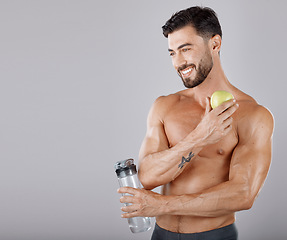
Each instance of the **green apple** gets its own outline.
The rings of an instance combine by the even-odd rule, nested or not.
[[[221,90],[219,91],[215,91],[212,95],[210,100],[212,109],[216,108],[218,106],[224,102],[234,98],[232,94],[226,91]]]

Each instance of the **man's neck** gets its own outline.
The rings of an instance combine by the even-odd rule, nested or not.
[[[213,67],[211,71],[203,83],[202,83],[198,86],[192,89],[194,98],[199,104],[205,108],[206,106],[206,98],[211,96],[214,92],[218,90],[223,90],[230,91],[234,88],[233,87],[230,83],[225,75],[220,63],[219,58],[217,62],[216,60]]]

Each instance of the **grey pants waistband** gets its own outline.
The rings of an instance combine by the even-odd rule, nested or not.
[[[156,224],[155,227],[151,240],[237,240],[238,238],[238,233],[235,224],[233,224],[220,228],[208,231],[197,233],[179,233],[171,232],[160,227]]]

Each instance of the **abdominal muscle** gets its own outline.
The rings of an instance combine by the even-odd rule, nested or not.
[[[214,218],[200,217],[183,216],[169,215],[157,217],[156,221],[158,225],[162,228],[172,232],[183,233],[195,233],[207,231],[223,227],[231,224],[235,221],[235,217],[233,213],[229,215]]]
[[[163,187],[162,192],[163,195],[178,195],[198,193],[204,190],[219,184],[228,180],[230,160],[230,156],[218,156],[212,159],[206,157],[196,156],[186,167],[179,177],[178,177],[173,181]],[[225,215],[218,217],[208,217],[190,216],[186,215],[182,216],[178,215],[163,215],[157,217],[157,224],[161,227],[172,232],[185,233],[192,233],[212,230],[232,224],[235,220],[235,215],[234,214]]]

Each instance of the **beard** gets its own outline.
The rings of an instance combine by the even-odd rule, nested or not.
[[[182,80],[185,87],[188,88],[193,88],[201,84],[207,77],[211,70],[213,66],[213,62],[211,54],[207,51],[206,52],[204,56],[200,61],[198,65],[198,68],[196,68],[195,64],[186,64],[178,68],[178,73]],[[184,78],[183,78],[180,72],[182,70],[188,67],[193,67],[196,71],[196,75],[194,79],[190,78],[192,77]]]

